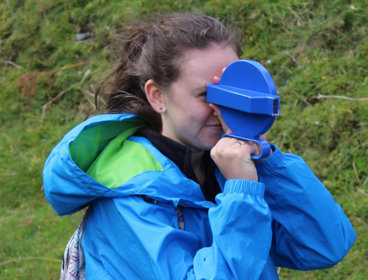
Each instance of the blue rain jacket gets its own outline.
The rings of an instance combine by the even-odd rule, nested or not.
[[[217,169],[216,177],[222,190],[216,197],[216,204],[205,200],[200,187],[197,183],[185,177],[175,164],[161,153],[145,138],[132,135],[143,123],[133,115],[113,114],[95,116],[78,125],[67,134],[53,150],[45,163],[43,175],[46,198],[59,215],[71,214],[89,205],[91,209],[82,241],[86,264],[86,279],[278,279],[276,266],[302,270],[318,269],[330,267],[339,262],[346,254],[356,238],[352,225],[331,195],[300,157],[290,154],[283,154],[276,146],[272,155],[264,161],[256,163],[259,179],[259,183],[240,179],[225,180]],[[118,141],[120,149],[127,151],[125,164],[108,166],[99,170],[93,167],[112,141]],[[177,206],[182,206],[185,230],[179,230]],[[104,177],[105,171],[116,175],[121,182],[108,179]],[[87,170],[93,170],[93,177],[102,179],[97,181],[87,174]]]

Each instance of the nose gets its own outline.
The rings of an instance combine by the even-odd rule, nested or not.
[[[212,103],[209,103],[209,107],[211,108],[212,112],[212,113],[215,117],[219,118],[221,114],[219,110],[218,106]]]

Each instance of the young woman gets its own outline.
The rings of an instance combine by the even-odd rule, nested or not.
[[[224,68],[239,58],[240,52],[228,29],[214,18],[199,14],[184,13],[165,15],[154,22],[136,26],[130,30],[122,49],[119,65],[109,77],[114,79],[108,93],[107,114],[95,116],[82,123],[69,132],[51,153],[44,167],[44,182],[46,197],[59,215],[71,214],[88,206],[88,215],[70,243],[61,277],[85,277],[89,279],[278,279],[275,265],[304,270],[330,267],[340,261],[351,247],[356,237],[354,230],[340,207],[300,157],[282,153],[274,144],[272,154],[262,162],[253,162],[249,155],[257,152],[257,145],[222,136],[226,127],[216,107],[206,102],[206,85],[218,81]]]

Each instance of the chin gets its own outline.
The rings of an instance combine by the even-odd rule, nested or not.
[[[203,141],[201,144],[201,150],[208,151],[212,149],[217,143],[220,139],[221,137],[213,140],[211,140]]]
[[[210,151],[217,143],[221,138],[223,134],[223,133],[220,135],[209,135],[206,137],[199,137],[194,140],[196,141],[191,141],[191,143],[188,143],[187,141],[187,146],[191,147],[193,149],[200,151]]]

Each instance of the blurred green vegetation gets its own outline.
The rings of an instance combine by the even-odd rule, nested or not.
[[[368,37],[367,31],[368,3],[364,0],[351,1],[343,0],[328,1],[300,0],[283,1],[226,0],[186,0],[180,1],[158,0],[5,0],[0,2],[0,199],[0,279],[57,279],[64,247],[80,220],[81,213],[65,217],[58,217],[44,198],[41,173],[44,161],[52,148],[68,130],[95,111],[93,94],[96,83],[114,66],[114,56],[109,46],[114,42],[114,35],[120,26],[137,19],[148,19],[159,13],[178,11],[203,12],[218,18],[238,31],[242,39],[244,57],[259,61],[267,67],[276,82],[282,103],[281,114],[268,134],[268,138],[284,151],[301,155],[324,183],[350,218],[359,236],[352,249],[341,263],[327,270],[304,272],[281,269],[280,279],[368,279],[368,171],[367,167],[368,123]],[[87,32],[91,34],[86,40],[76,41],[76,34]]]

